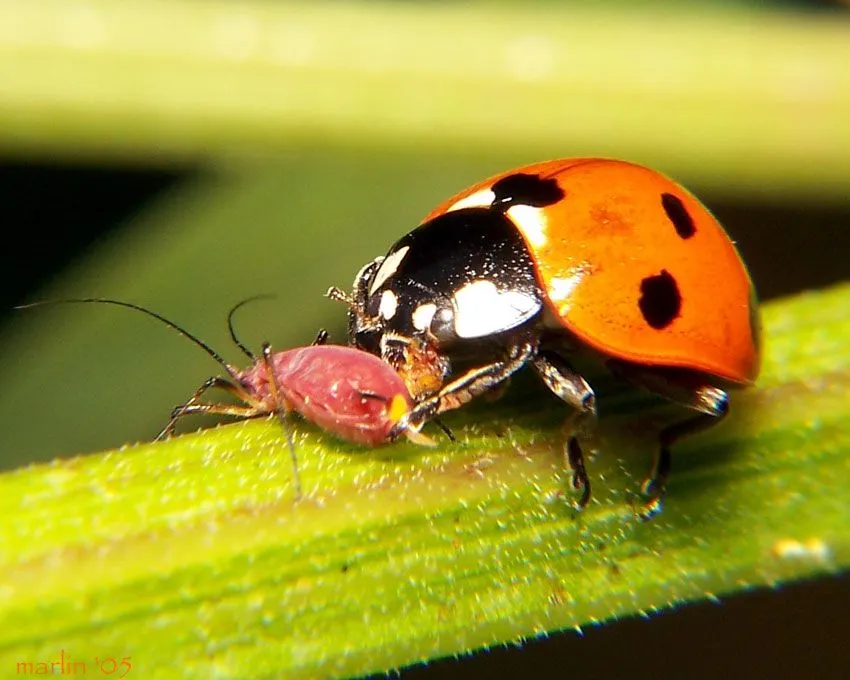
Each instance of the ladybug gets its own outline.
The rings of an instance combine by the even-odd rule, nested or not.
[[[652,472],[641,489],[648,499],[641,515],[646,518],[659,511],[671,465],[670,447],[682,437],[714,426],[728,413],[728,389],[753,385],[760,367],[760,318],[754,286],[736,248],[716,218],[688,190],[654,170],[621,160],[579,158],[539,162],[491,177],[453,196],[430,212],[420,225],[359,271],[350,296],[333,287],[328,296],[348,304],[350,344],[383,357],[401,376],[417,404],[401,425],[452,409],[499,385],[528,363],[548,387],[574,410],[575,425],[565,447],[581,509],[592,496],[578,435],[594,424],[597,412],[595,392],[576,365],[590,361],[630,383],[691,410],[689,417],[661,431]]]

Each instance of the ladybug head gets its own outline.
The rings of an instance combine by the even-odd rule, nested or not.
[[[380,317],[367,315],[368,289],[369,283],[385,258],[378,257],[361,268],[355,277],[351,295],[346,293],[338,287],[331,287],[325,295],[330,299],[344,303],[348,308],[348,334],[350,342],[357,347],[373,354],[380,355],[380,342],[384,329]]]
[[[401,317],[395,318],[398,311],[398,298],[387,288],[378,295],[371,294],[376,275],[386,258],[380,257],[362,267],[355,278],[352,292],[349,296],[338,288],[331,288],[326,295],[332,299],[343,302],[348,306],[348,326],[350,342],[358,348],[381,357],[401,376],[414,399],[437,392],[450,372],[450,361],[438,350],[439,340],[430,330],[438,326],[433,323],[420,327],[416,325],[423,317],[421,311],[418,317],[414,318],[416,311],[405,317],[412,323],[398,324]],[[434,309],[430,316],[436,316],[437,305],[432,302],[426,310]],[[443,308],[451,311],[450,305],[446,304]]]
[[[401,342],[421,347],[451,345],[458,337],[455,328],[455,308],[452,297],[419,280],[399,274],[396,269],[410,248],[403,247],[384,257],[379,257],[362,267],[355,277],[352,292],[349,296],[337,288],[331,288],[326,295],[332,299],[344,302],[348,307],[348,333],[352,344],[371,353],[380,355],[395,365],[389,358],[399,354],[397,348]]]
[[[349,308],[349,340],[355,346],[380,356],[402,374],[412,394],[426,393],[450,371],[449,358],[458,359],[470,354],[480,355],[482,346],[504,346],[507,336],[525,325],[535,323],[543,309],[544,297],[537,281],[534,263],[520,232],[503,212],[491,208],[471,207],[450,211],[425,222],[395,243],[386,255],[369,262],[357,274],[350,297],[335,288],[328,292],[332,298],[346,302]]]
[[[374,352],[382,334],[388,331],[451,351],[455,345],[492,336],[522,326],[542,310],[542,294],[536,279],[534,264],[521,235],[509,218],[499,211],[486,208],[463,208],[440,215],[422,224],[394,244],[385,257],[375,259],[358,271],[349,303],[349,335],[354,344]]]

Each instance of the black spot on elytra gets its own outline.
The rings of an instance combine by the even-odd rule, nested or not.
[[[681,200],[675,195],[668,193],[663,193],[661,196],[662,205],[668,217],[673,224],[678,235],[683,239],[689,239],[695,234],[696,230],[693,220]]]
[[[537,175],[517,173],[505,177],[497,181],[491,188],[495,196],[492,205],[502,210],[506,210],[515,205],[526,205],[539,208],[554,204],[563,199],[566,194],[554,178],[545,179]]]
[[[641,296],[638,303],[641,312],[648,325],[657,330],[665,329],[680,315],[682,299],[675,278],[666,270],[662,270],[660,274],[644,278],[640,285]]]

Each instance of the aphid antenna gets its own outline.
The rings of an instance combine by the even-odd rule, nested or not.
[[[233,320],[234,315],[237,310],[251,302],[264,299],[273,299],[275,296],[271,294],[258,294],[239,301],[229,310],[227,318],[228,328],[231,338],[236,345],[243,353],[248,358],[255,363],[258,361],[258,357],[243,343],[239,339],[235,331]]]
[[[199,347],[221,366],[233,380],[236,385],[241,385],[238,370],[224,360],[222,356],[199,338],[163,316],[144,307],[128,302],[106,298],[64,298],[64,299],[34,302],[13,307],[20,310],[60,304],[80,303],[113,305],[126,308],[140,312],[164,324]],[[285,421],[286,410],[281,407],[280,390],[271,360],[271,350],[268,344],[263,344],[263,360],[269,375],[274,403],[278,405],[275,409],[275,413],[284,430],[293,467],[296,500],[300,499],[303,494],[293,440]],[[257,299],[274,297],[270,295],[259,295],[240,301],[228,313],[228,327],[232,338],[236,345],[254,362],[259,360],[236,336],[232,321],[233,314],[242,306]]]
[[[237,310],[251,302],[264,299],[271,299],[276,296],[270,294],[259,294],[239,301],[229,310],[227,318],[228,328],[231,338],[238,348],[254,363],[262,361],[265,366],[272,396],[272,401],[275,405],[274,413],[280,424],[285,436],[293,470],[293,479],[296,501],[302,497],[302,488],[297,457],[291,431],[286,422],[286,409],[282,408],[281,387],[274,369],[271,347],[269,343],[263,343],[262,348],[262,359],[258,358],[238,337],[235,331],[233,320],[234,315]]]
[[[272,395],[272,401],[276,405],[275,414],[285,435],[293,469],[293,476],[296,501],[302,497],[302,488],[297,457],[291,431],[286,422],[286,410],[281,408],[281,387],[274,369],[271,347],[267,342],[262,345],[262,361],[265,366],[269,381],[269,385]],[[237,346],[252,362],[256,363],[260,360],[238,337],[235,331],[233,320],[235,312],[242,307],[251,302],[264,299],[271,299],[276,296],[269,294],[258,294],[239,301],[229,310],[227,318],[229,332],[232,340]]]
[[[223,359],[221,355],[200,339],[180,326],[159,314],[139,305],[128,302],[106,298],[65,298],[56,300],[40,301],[17,306],[13,309],[29,309],[37,307],[71,303],[82,303],[105,304],[123,307],[140,312],[161,322],[199,347],[222,367],[232,379],[238,383],[238,370]],[[240,343],[236,341],[240,348],[254,358]]]

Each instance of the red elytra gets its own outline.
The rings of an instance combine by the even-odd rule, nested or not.
[[[447,199],[426,215],[423,223],[460,207],[486,203],[488,190],[507,176],[528,176],[559,189],[563,195],[531,216],[507,210],[533,257],[536,274],[561,324],[581,341],[607,355],[645,366],[675,367],[702,372],[738,385],[751,385],[760,369],[760,323],[753,284],[736,248],[717,219],[688,190],[657,171],[630,162],[611,159],[573,158],[531,164],[484,180]],[[666,324],[663,312],[648,323],[646,307],[640,304],[650,296],[654,276],[662,287],[668,270],[684,302],[675,311],[674,323]]]

